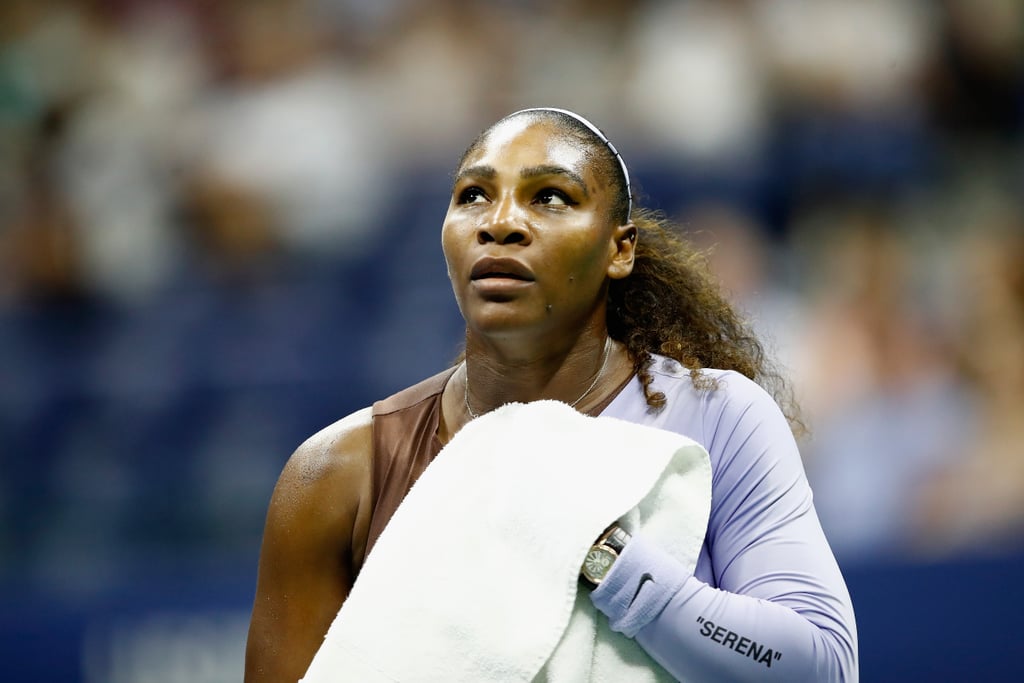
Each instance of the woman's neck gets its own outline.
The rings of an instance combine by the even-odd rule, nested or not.
[[[510,402],[527,402],[553,398],[578,408],[598,393],[627,355],[623,346],[611,340],[603,328],[599,333],[580,335],[572,345],[564,349],[554,351],[550,344],[536,343],[532,345],[525,343],[499,345],[481,343],[468,336],[465,365],[455,376],[456,380],[461,379],[467,411],[472,418]]]
[[[509,358],[502,354],[482,353],[467,340],[466,360],[452,375],[444,391],[441,423],[438,434],[445,444],[466,423],[507,403],[554,399],[571,405],[586,414],[606,400],[609,393],[622,386],[633,373],[633,364],[624,345],[604,335],[582,340],[571,349],[558,354],[539,354],[532,359],[519,351],[516,358]]]

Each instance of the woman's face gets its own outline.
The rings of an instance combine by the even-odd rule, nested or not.
[[[632,268],[632,226],[614,226],[610,220],[611,188],[595,170],[597,161],[587,147],[549,121],[518,117],[499,123],[468,157],[457,173],[452,198],[442,231],[442,243],[456,299],[471,331],[496,337],[579,330],[598,315],[603,326],[607,278],[624,278]]]

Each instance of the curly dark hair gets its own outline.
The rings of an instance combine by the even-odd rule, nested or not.
[[[631,220],[638,232],[632,273],[624,279],[610,281],[607,305],[608,335],[626,346],[643,387],[647,403],[655,411],[665,406],[665,395],[653,389],[650,369],[656,353],[673,359],[689,369],[695,387],[711,390],[717,387],[714,379],[702,372],[703,367],[737,371],[760,385],[776,400],[795,434],[802,435],[807,431],[791,386],[767,353],[761,340],[721,289],[708,264],[707,254],[689,243],[678,228],[659,213],[640,208],[630,209],[631,191],[622,165],[608,143],[578,119],[557,110],[531,109],[501,119],[524,116],[553,121],[570,137],[588,148],[596,163],[595,171],[607,184],[612,197],[607,216],[619,226]],[[477,149],[500,121],[481,133],[465,151],[458,167]]]
[[[726,297],[709,267],[706,253],[694,247],[662,215],[646,210],[634,210],[633,222],[638,231],[633,271],[627,278],[610,281],[607,309],[607,323],[610,336],[626,346],[634,363],[634,369],[643,386],[648,405],[658,410],[665,404],[665,395],[652,389],[652,377],[649,371],[655,353],[673,358],[689,370],[696,387],[715,389],[715,380],[701,372],[702,367],[733,370],[755,381],[773,396],[785,415],[794,433],[803,434],[806,430],[791,387],[766,352],[764,346],[749,323]]]

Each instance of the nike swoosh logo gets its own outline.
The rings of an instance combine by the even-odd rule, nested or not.
[[[629,607],[634,603],[638,596],[645,583],[649,581],[654,582],[653,576],[649,573],[644,573],[641,577],[638,585],[633,597],[630,602]]]

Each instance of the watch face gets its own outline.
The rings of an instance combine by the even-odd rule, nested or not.
[[[604,546],[593,546],[586,556],[583,565],[582,572],[584,577],[596,585],[601,582],[611,567],[617,556],[613,550]]]

